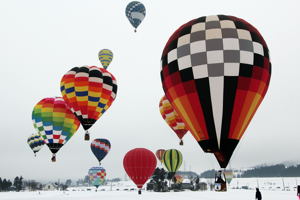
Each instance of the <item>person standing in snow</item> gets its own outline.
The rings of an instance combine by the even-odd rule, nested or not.
[[[298,185],[297,188],[297,195],[299,200],[300,200],[300,185]]]
[[[259,188],[256,188],[256,191],[255,200],[262,200],[262,196],[260,190],[259,192]]]

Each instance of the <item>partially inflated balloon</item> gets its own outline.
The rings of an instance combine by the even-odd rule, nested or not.
[[[72,137],[79,127],[80,123],[79,121],[68,108],[63,98],[59,97],[53,98],[45,98],[36,104],[33,110],[32,115],[33,124],[36,125],[37,130],[42,137],[45,143],[53,154],[52,161],[55,162],[55,155],[66,142]]]
[[[175,149],[168,149],[170,150],[166,150],[163,155],[163,163],[167,170],[174,176],[176,172],[180,167],[182,163],[182,155],[180,151]]]
[[[268,89],[271,73],[271,66],[267,44],[256,28],[244,20],[233,16],[217,15],[219,16],[208,16],[195,19],[179,27],[170,38],[163,51],[161,61],[162,65],[161,76],[163,88],[167,98],[185,123],[185,124],[204,151],[214,153],[222,169],[226,167],[238,143],[263,99]]]
[[[230,184],[234,176],[233,171],[231,170],[227,170],[223,172],[225,173],[224,174],[226,178],[226,180],[228,183],[229,184]]]
[[[106,70],[107,68],[111,62],[113,58],[113,54],[111,50],[107,49],[103,49],[99,51],[98,56],[99,59],[102,65]]]
[[[163,162],[162,158],[163,160],[163,155],[165,151],[164,149],[158,149],[155,154],[159,161],[162,163]]]
[[[136,32],[136,28],[138,27],[145,17],[146,13],[146,11],[145,6],[141,3],[137,1],[131,1],[127,6],[125,12],[126,16],[131,24],[135,29],[135,33]]]
[[[183,136],[187,133],[188,130],[187,130],[185,125],[183,121],[172,106],[168,99],[165,96],[161,98],[159,105],[160,112],[163,118],[174,132],[175,132],[177,136],[180,140],[180,145],[183,145],[183,141],[182,140]]]
[[[155,156],[150,150],[143,148],[137,148],[127,152],[123,160],[123,165],[126,172],[131,179],[137,186],[139,189],[139,194],[141,194],[141,189],[145,183],[153,173],[155,169],[157,162]]]
[[[34,153],[35,156],[37,152],[42,148],[44,144],[44,140],[43,139],[40,135],[41,134],[33,134],[28,138],[27,142],[30,147]]]
[[[93,153],[98,160],[101,165],[101,160],[106,156],[109,151],[111,147],[111,146],[110,142],[106,139],[94,139],[92,143],[91,144],[91,149]]]
[[[116,97],[117,89],[117,85],[115,77],[109,72],[105,69],[94,66],[83,66],[73,68],[62,77],[61,84],[61,91],[62,95],[68,106],[75,115],[79,120],[83,127],[86,131],[85,139],[89,141],[89,134],[87,130],[97,121],[112,104]]]

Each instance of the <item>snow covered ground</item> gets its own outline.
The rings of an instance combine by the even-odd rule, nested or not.
[[[231,183],[227,192],[201,191],[192,191],[176,192],[160,193],[144,191],[142,195],[138,195],[135,185],[130,181],[123,181],[109,185],[99,187],[96,193],[94,187],[80,187],[68,188],[68,191],[64,192],[60,191],[25,192],[0,192],[0,200],[100,200],[136,200],[134,199],[143,200],[254,200],[255,192],[255,188],[259,185],[263,196],[263,200],[298,200],[295,186],[299,183],[300,185],[300,178],[235,178]],[[211,180],[202,180],[200,181],[211,182]],[[249,188],[247,189],[233,189],[235,188]]]
[[[91,191],[69,191],[64,193],[60,191],[52,191],[37,193],[39,192],[10,192],[0,193],[0,199],[3,200],[100,200],[132,200],[136,199],[141,200],[202,200],[254,200],[255,190],[231,190],[227,192],[220,193],[209,191],[202,192],[198,191],[196,192],[189,191],[183,192],[179,192],[159,193],[143,191],[143,195],[138,195],[136,191],[97,191],[99,192]],[[262,191],[263,199],[266,200],[298,200],[294,191]]]

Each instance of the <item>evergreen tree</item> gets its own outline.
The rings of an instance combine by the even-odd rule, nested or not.
[[[2,184],[2,189],[3,191],[7,191],[7,181],[4,177]]]
[[[3,189],[1,176],[0,178],[0,191],[4,190]]]
[[[19,181],[19,177],[17,177],[19,176],[15,177],[13,184],[13,185],[16,189],[16,191],[18,191],[17,187],[18,188]]]

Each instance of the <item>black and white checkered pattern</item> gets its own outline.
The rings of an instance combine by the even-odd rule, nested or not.
[[[190,29],[189,32],[179,37],[177,41],[177,47],[169,52],[167,55],[167,61],[168,65],[172,65],[172,62],[177,62],[178,69],[181,71],[185,69],[192,68],[194,79],[199,79],[209,77],[232,76],[239,76],[240,64],[250,65],[253,66],[255,54],[264,56],[264,49],[261,43],[253,41],[250,31],[236,27],[235,23],[231,20],[225,20],[219,19],[219,16],[208,16],[204,19],[206,21],[193,24]]]

